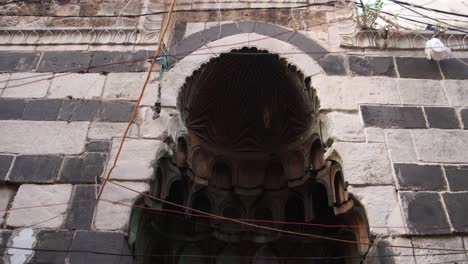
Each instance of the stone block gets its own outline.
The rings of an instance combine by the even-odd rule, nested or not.
[[[141,72],[145,71],[145,64],[147,64],[147,60],[150,60],[152,55],[147,51],[143,50],[141,51],[129,51],[125,52],[117,51],[97,51],[93,52],[93,54],[90,67],[89,72]]]
[[[211,27],[201,32],[207,41],[207,42],[211,42],[215,40],[230,36],[235,35],[242,33],[236,23],[226,23],[224,24],[220,24],[219,26]]]
[[[396,75],[394,63],[392,57],[365,57],[349,56],[349,64],[351,73],[355,75],[368,76],[382,76],[395,77]]]
[[[457,252],[451,252],[450,255],[447,251],[424,249],[414,249],[416,262],[418,264],[428,264],[451,263],[463,263],[467,261],[466,255],[462,251],[459,255]],[[438,236],[436,237],[412,237],[413,247],[434,248],[438,248],[457,249],[464,250],[462,237],[454,236]]]
[[[105,164],[107,155],[103,153],[87,153],[82,157],[66,157],[60,174],[60,181],[67,183],[96,183],[101,175],[104,169]]]
[[[117,165],[114,169],[111,176],[112,179],[129,180],[149,180],[153,174],[152,161],[156,159],[159,154],[165,151],[169,151],[167,145],[163,142],[159,140],[139,139],[126,139],[119,157]],[[108,165],[106,171],[106,175],[114,159],[120,144],[121,139],[113,139],[111,152]]]
[[[0,185],[0,224],[1,226],[4,222],[4,217],[9,206],[11,201],[12,201],[14,196],[16,192],[16,188],[13,186],[4,185]]]
[[[63,159],[59,156],[30,155],[22,155],[16,157],[12,170],[8,178],[8,180],[12,182],[27,183],[49,183],[54,182],[60,168]]]
[[[131,207],[124,205],[115,203],[115,202],[132,205],[140,195],[137,193],[123,188],[112,183],[106,185],[101,197],[101,199],[98,203],[94,220],[94,227],[96,230],[119,231],[126,231],[128,228],[128,222],[130,217]],[[119,182],[119,184],[135,190],[139,192],[143,192],[148,191],[149,187],[148,183],[138,182]]]
[[[459,192],[455,193],[443,193],[443,197],[449,218],[452,225],[455,231],[460,232],[468,232],[468,227],[466,221],[468,218],[468,211],[466,210],[466,206],[468,203],[468,192]]]
[[[105,122],[127,122],[129,121],[135,106],[135,103],[127,101],[102,101],[98,117],[98,121]]]
[[[468,79],[468,64],[467,66],[468,60],[466,59],[461,59],[452,58],[444,60],[443,60],[439,62],[442,72],[446,80],[447,79],[455,79],[464,80]]]
[[[369,128],[365,128],[366,142],[371,143],[384,143],[386,142],[385,135],[385,130],[380,128],[375,128],[371,127]]]
[[[354,143],[336,142],[331,146],[338,156],[337,159],[342,163],[345,181],[347,181],[351,184],[364,184],[368,185],[377,184],[393,184],[393,179],[391,167],[388,157],[387,151],[385,144],[377,143],[368,144],[364,143]]]
[[[416,234],[446,234],[451,232],[445,215],[445,211],[438,193],[428,192],[400,192],[400,196],[402,204],[402,209],[404,216],[406,219],[406,224],[410,232]]]
[[[72,203],[69,212],[65,221],[65,227],[68,229],[90,230],[96,205],[95,201],[98,188],[96,185],[75,185],[72,198],[72,202],[76,201],[76,203]]]
[[[109,140],[115,137],[122,137],[126,128],[128,124],[126,123],[104,122],[93,122],[90,126],[88,133],[88,138],[94,140]],[[133,123],[128,134],[128,137],[133,138],[138,138],[138,130],[136,125]]]
[[[386,134],[387,146],[389,149],[392,162],[417,162],[418,160],[411,135],[409,131],[405,130],[386,130],[385,133]]]
[[[438,65],[436,61],[430,61],[425,58],[401,57],[396,57],[396,61],[398,70],[401,78],[426,79],[434,79],[438,80],[442,79],[441,73],[439,69]]]
[[[184,39],[184,41],[179,42],[172,46],[169,51],[169,54],[177,54],[177,57],[181,59],[188,55],[192,52],[202,47],[208,42],[205,36],[200,32],[197,32]]]
[[[45,100],[35,100],[27,101],[22,117],[22,120],[49,121],[53,121],[57,120],[62,104],[62,100],[56,99],[47,99]]]
[[[167,130],[170,118],[170,115],[166,111],[162,111],[157,118],[153,120],[154,112],[150,107],[139,108],[139,118],[141,122],[140,127],[140,136],[144,138],[161,139],[165,139],[168,135]]]
[[[468,166],[453,166],[446,165],[444,168],[446,177],[451,191],[468,191]]]
[[[460,163],[468,163],[468,152],[466,151],[468,148],[468,131],[462,130],[412,130],[411,133],[414,143],[417,155],[419,160],[427,162],[437,162]]]
[[[17,120],[21,119],[25,106],[25,101],[22,99],[0,99],[0,120]]]
[[[100,107],[100,101],[94,100],[78,100],[72,99],[74,100],[64,100],[58,119],[58,120],[63,121],[71,122],[72,121],[93,121],[97,115]]]
[[[15,73],[11,75],[11,76],[2,94],[2,97],[7,97],[30,98],[40,98],[45,97],[49,88],[51,82],[50,79],[53,75],[52,73],[48,74],[30,73]]]
[[[322,115],[322,127],[323,139],[326,144],[330,144],[334,141],[354,141],[361,142],[365,141],[362,122],[358,114],[354,114],[337,112],[330,112]]]
[[[357,110],[359,104],[400,104],[400,99],[396,85],[396,81],[394,78],[372,77],[362,77],[332,76],[328,77],[324,76],[317,76],[312,79],[312,86],[317,89],[321,109],[340,110]]]
[[[422,165],[406,163],[394,163],[394,170],[398,180],[400,189],[421,190],[446,190],[446,185],[441,166],[437,165]]]
[[[286,41],[292,37],[294,33],[294,31],[269,23],[266,22],[256,21],[253,31],[254,32],[261,35],[266,36],[271,36],[280,40]]]
[[[0,72],[26,72],[35,70],[39,61],[41,56],[41,52],[13,52],[9,51],[7,52],[0,52]]]
[[[4,260],[3,259],[6,254],[4,253],[8,250],[4,247],[8,246],[8,243],[13,232],[12,230],[1,229],[3,230],[0,230],[0,260]]]
[[[414,79],[397,79],[398,87],[401,97],[402,103],[406,105],[425,105],[446,106],[448,103],[445,96],[441,82],[441,81],[430,80]]]
[[[460,111],[460,114],[463,125],[463,127],[466,131],[468,128],[468,109],[464,109]]]
[[[33,248],[37,250],[30,261],[30,263],[39,264],[57,264],[66,263],[65,259],[68,255],[67,251],[70,249],[71,244],[73,236],[73,232],[66,230],[41,230],[36,235],[36,239],[37,241]]]
[[[458,106],[462,107],[468,105],[468,80],[444,80],[442,83],[445,89],[446,95],[450,106]]]
[[[428,122],[429,128],[450,129],[455,129],[460,128],[460,124],[458,119],[457,114],[454,108],[444,107],[424,107],[424,111],[426,115]]]
[[[70,123],[64,122],[25,121],[0,121],[0,152],[4,152],[30,154],[78,154],[83,151],[85,143],[87,131],[89,126],[89,122],[74,122]]]
[[[319,64],[326,73],[328,75],[346,75],[347,73],[345,66],[345,60],[343,56],[335,55],[328,55],[318,60]]]
[[[426,123],[422,109],[418,107],[404,107],[382,106],[361,105],[361,112],[365,126],[369,127],[392,128],[426,128]]]
[[[374,244],[379,244],[383,246],[372,246],[367,254],[366,259],[363,263],[368,264],[395,264],[400,263],[411,264],[415,264],[413,249],[411,248],[412,246],[411,238],[397,237],[389,237],[385,238],[379,238],[374,241]],[[405,246],[405,248],[390,247],[391,245]]]
[[[92,141],[86,144],[86,151],[89,152],[109,152],[110,148],[110,142],[108,141]]]
[[[29,228],[24,228],[22,229],[18,229],[13,231],[10,238],[10,242],[9,246],[13,247],[13,248],[8,248],[5,254],[7,263],[25,263],[29,260],[31,255],[35,252],[27,249],[32,249],[34,244],[36,241],[35,235],[33,229]],[[18,247],[19,248],[14,248],[14,247]],[[23,248],[25,249],[18,249]]]
[[[48,51],[43,53],[44,54],[37,68],[37,72],[53,72],[57,73],[70,71],[74,71],[87,72],[91,61],[91,53],[84,51]]]
[[[70,257],[70,263],[77,264],[89,264],[94,263],[107,264],[120,263],[124,264],[131,263],[132,256],[119,256],[119,254],[123,255],[130,254],[127,242],[123,234],[117,233],[104,232],[82,231],[81,230],[76,232],[76,234],[72,241]],[[105,253],[109,254],[90,254],[85,252],[88,251],[95,251]]]
[[[7,178],[7,173],[9,172],[14,156],[10,155],[0,155],[0,181],[5,181],[6,176]]]
[[[104,87],[103,98],[105,100],[137,100],[142,88],[146,78],[147,73],[109,73]],[[155,81],[157,73],[152,76],[152,82],[148,83],[147,89],[157,89],[157,86],[152,85]]]
[[[51,86],[48,93],[48,98],[62,98],[85,99],[96,99],[100,98],[103,90],[106,77],[105,75],[91,73],[85,74],[72,73],[70,74],[64,75],[53,79]]]
[[[294,32],[294,34],[290,37],[287,40],[288,43],[296,47],[300,50],[304,51],[307,55],[315,60],[317,60],[323,57],[329,53],[327,50],[314,41],[303,34],[296,31],[297,32],[291,31],[288,32]],[[282,39],[287,34],[283,34],[280,36],[275,36],[274,38],[278,39]],[[255,29],[256,32],[257,24],[261,22],[257,22]],[[283,28],[282,30],[288,30]]]
[[[21,227],[33,225],[36,228],[59,228],[61,227],[67,211],[67,204],[70,199],[72,189],[72,185],[67,184],[47,185],[22,184],[19,188],[13,202],[12,209],[6,220],[6,225],[13,227]],[[49,206],[47,207],[38,207],[40,206],[52,204],[51,203],[64,205]],[[39,206],[34,208],[19,209],[25,207],[30,207]]]
[[[405,233],[405,228],[399,228],[404,226],[400,208],[398,203],[397,192],[393,186],[375,186],[359,187],[349,186],[348,191],[354,195],[363,205],[366,208],[370,229],[373,234],[379,234],[383,235],[394,234],[401,234]]]

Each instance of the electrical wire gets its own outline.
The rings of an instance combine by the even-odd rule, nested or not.
[[[438,9],[430,8],[423,6],[415,4],[404,2],[396,0],[390,0],[390,1],[400,5],[403,5],[410,6],[426,10],[444,14],[456,16],[468,18],[468,15],[464,14],[456,13],[442,10]]]

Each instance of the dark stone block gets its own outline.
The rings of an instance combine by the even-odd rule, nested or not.
[[[460,113],[464,129],[467,130],[468,128],[468,109],[462,109]]]
[[[468,166],[444,166],[445,171],[449,186],[451,191],[468,191]]]
[[[36,250],[30,262],[28,263],[41,264],[60,264],[64,263],[67,256],[67,252],[70,248],[73,236],[72,232],[64,230],[52,231],[44,231],[39,232],[36,236],[37,242],[34,247]],[[56,250],[59,252],[49,251],[46,250]]]
[[[458,120],[456,112],[454,108],[444,107],[425,107],[424,110],[426,114],[429,124],[429,128],[452,129],[456,129],[460,128],[459,120]]]
[[[61,156],[51,156],[29,155],[24,155],[17,157],[14,163],[13,168],[8,179],[13,182],[41,183],[48,183],[53,182],[59,170],[62,160]]]
[[[11,164],[13,160],[13,156],[7,155],[0,155],[0,181],[4,181],[11,166]]]
[[[70,71],[83,72],[87,72],[91,61],[92,53],[88,52],[76,51],[48,51],[50,52],[45,52],[43,57],[41,60],[37,69],[37,72],[63,72]]]
[[[65,221],[65,227],[68,229],[74,229],[89,230],[91,226],[95,208],[96,202],[91,200],[97,199],[96,198],[97,185],[75,185],[73,195],[72,201],[77,203],[71,203],[71,208],[69,212]],[[83,202],[77,202],[75,201],[81,201]]]
[[[9,245],[8,244],[10,238],[12,234],[12,230],[0,230],[0,263],[2,263],[2,258],[7,250],[5,247]]]
[[[208,42],[209,42],[229,36],[230,36],[242,33],[236,23],[229,23],[227,24],[222,24],[219,26],[214,26],[202,31],[202,33],[205,37]]]
[[[192,52],[196,50],[205,45],[208,41],[207,41],[205,36],[200,32],[197,32],[193,34],[187,37],[187,38],[171,47],[169,54],[176,56],[177,59],[181,59],[188,55]]]
[[[461,80],[468,79],[468,59],[460,59],[450,58],[452,59],[443,60],[439,62],[445,79],[459,79]]]
[[[183,40],[186,31],[187,23],[176,22],[174,26],[172,42],[172,45],[170,46],[174,45]]]
[[[436,61],[430,61],[425,58],[417,58],[401,57],[397,57],[396,61],[398,68],[399,73],[401,78],[429,79],[434,79],[438,80],[443,79]]]
[[[438,193],[420,192],[400,192],[400,196],[402,201],[406,222],[411,233],[422,234],[445,234],[450,233],[450,229],[448,226],[448,222],[445,215],[445,212]],[[434,228],[426,228],[429,226]]]
[[[16,120],[21,119],[21,117],[24,111],[25,105],[25,100],[21,99],[0,99],[0,120]]]
[[[253,32],[266,36],[274,38],[279,40],[286,41],[291,38],[294,34],[295,32],[290,30],[270,23],[259,21],[257,21],[254,26]]]
[[[327,55],[327,56],[318,60],[319,65],[320,65],[325,72],[329,75],[345,75],[347,74],[344,62],[344,58],[343,56],[331,55]]]
[[[62,104],[62,99],[46,99],[44,100],[35,100],[27,101],[24,112],[22,116],[23,121],[24,120],[48,121],[53,121],[57,120]]]
[[[26,72],[35,70],[37,66],[41,56],[41,52],[0,52],[0,72]]]
[[[101,105],[98,121],[107,122],[129,122],[130,118],[136,103],[125,101],[103,101]]]
[[[288,40],[288,42],[294,46],[303,51],[310,57],[311,57],[315,60],[317,60],[323,57],[329,53],[328,51],[313,40],[302,34],[297,32],[295,32]]]
[[[82,157],[66,157],[64,160],[64,164],[59,177],[61,181],[68,183],[95,183],[97,179],[103,172],[107,155],[103,153],[87,153]]]
[[[460,193],[447,193],[443,194],[444,199],[448,214],[452,225],[455,230],[459,232],[468,232],[467,220],[468,218],[467,204],[468,204],[468,192],[462,192]]]
[[[94,100],[64,100],[58,119],[62,121],[93,121],[99,109],[100,101]]]
[[[141,72],[145,71],[145,65],[147,64],[147,60],[152,58],[148,51],[128,52],[119,52],[95,51],[93,55],[89,72]],[[108,65],[106,66],[100,66],[102,65]]]
[[[361,111],[363,118],[365,126],[369,127],[392,128],[405,128],[409,129],[416,128],[426,128],[426,124],[424,116],[421,108],[417,107],[403,107],[381,106],[377,106],[361,105]]]
[[[240,31],[243,33],[252,33],[254,31],[255,23],[257,22],[253,21],[239,21],[238,23],[237,21]]]
[[[446,189],[446,187],[441,167],[437,165],[429,165],[407,164],[394,164],[395,172],[400,185],[401,189],[424,190],[437,190]]]
[[[106,141],[92,141],[86,144],[86,151],[89,152],[109,152],[110,148],[110,142]]]
[[[392,57],[363,57],[351,56],[349,59],[350,69],[352,73],[356,75],[367,76],[382,76],[395,77],[396,75],[393,59]]]
[[[77,231],[77,232],[72,242],[71,251],[91,251],[115,254],[130,255],[127,242],[123,234],[102,232],[82,231]],[[81,252],[72,252],[70,255],[70,264],[112,264],[131,263],[132,256],[123,256],[104,254],[96,254]]]

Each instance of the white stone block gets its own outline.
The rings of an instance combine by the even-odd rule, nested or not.
[[[345,180],[352,184],[393,184],[394,182],[390,163],[385,145],[380,143],[357,143],[335,142],[332,146],[328,153],[332,152],[331,157],[333,159],[337,159],[343,167],[343,172]]]
[[[156,159],[158,155],[164,151],[168,151],[167,145],[163,142],[159,140],[139,139],[126,139],[121,152],[116,166],[112,172],[111,179],[128,180],[149,180],[153,173],[152,162]],[[112,147],[109,161],[107,166],[106,173],[107,174],[113,162],[121,141],[121,139],[114,139],[112,142]]]
[[[366,142],[371,143],[385,143],[385,133],[384,129],[378,128],[370,127],[365,129],[366,138]]]
[[[109,73],[104,87],[103,98],[105,100],[137,100],[139,96],[147,75],[147,73]],[[153,73],[150,81],[148,84],[146,89],[158,89],[156,79],[159,74],[157,73]]]
[[[20,187],[14,199],[12,208],[6,220],[7,226],[20,227],[34,225],[34,228],[60,228],[66,216],[66,213],[71,194],[72,190],[72,185],[68,184],[46,185],[23,184]],[[51,206],[22,209],[18,209],[25,207],[49,205],[52,204],[64,204]]]
[[[144,107],[139,109],[139,118],[141,123],[140,126],[140,135],[142,138],[161,139],[165,139],[168,135],[167,129],[169,124],[170,116],[166,111],[162,111],[157,118],[153,120],[154,112],[150,107]]]
[[[3,73],[5,74],[0,74],[0,96],[2,95],[3,89],[7,84],[7,82],[10,76],[10,74],[7,74]]]
[[[205,28],[205,22],[197,22],[193,23],[187,23],[186,26],[185,30],[184,37],[185,38],[197,32],[203,31]]]
[[[126,128],[128,124],[127,123],[105,122],[92,122],[90,126],[88,133],[88,138],[98,140],[111,139],[117,137],[123,137]],[[137,125],[133,124],[129,131],[128,136],[130,138],[138,138],[138,130]]]
[[[11,238],[11,248],[8,248],[7,255],[9,258],[9,262],[6,263],[15,264],[22,264],[26,262],[34,252],[27,249],[32,249],[36,239],[32,228],[26,228],[24,229],[19,229],[14,231]]]
[[[80,154],[84,149],[89,122],[70,122],[72,123],[53,121],[0,121],[0,152],[28,154]]]
[[[80,99],[99,99],[102,93],[106,76],[101,74],[93,73],[89,73],[85,74],[69,74],[53,79],[47,98],[63,98],[70,97]]]
[[[15,193],[15,189],[13,187],[5,185],[1,185],[0,188],[0,225],[3,224],[4,220],[4,217],[6,213],[6,211]]]
[[[392,162],[417,162],[417,157],[412,138],[410,132],[407,130],[398,130],[385,130],[387,144]]]
[[[446,80],[442,82],[444,86],[447,97],[450,105],[453,106],[468,106],[468,80]]]
[[[355,114],[336,112],[330,112],[322,115],[322,127],[323,139],[326,143],[330,140],[335,141],[351,141],[364,142],[365,140],[363,129],[363,125],[360,117],[357,113]]]
[[[3,90],[2,97],[7,97],[30,98],[40,98],[45,97],[49,88],[51,82],[50,78],[54,76],[52,73],[13,73],[10,78]]]
[[[415,145],[417,156],[420,161],[429,162],[465,163],[468,163],[468,130],[431,130],[425,129],[423,130],[412,130],[411,132]]]
[[[403,104],[412,105],[425,105],[444,106],[448,105],[442,86],[441,82],[433,80],[409,79],[398,79],[398,86],[401,98]]]
[[[126,189],[109,182],[106,185],[102,193],[101,199],[98,203],[94,221],[94,226],[96,230],[115,231],[127,231],[132,207],[129,207],[135,202],[139,195],[138,193]],[[141,182],[117,182],[120,184],[140,192],[144,192],[149,190],[149,184]],[[126,205],[111,203],[116,202],[124,204]]]
[[[328,76],[318,75],[312,79],[312,86],[317,90],[321,109],[342,110],[357,110],[360,103],[361,104],[400,104],[400,100],[396,84],[396,80],[393,78],[377,77],[358,77],[336,76]]]
[[[464,263],[468,260],[465,254],[440,254],[443,253],[449,253],[449,252],[437,250],[419,249],[414,248],[414,252],[417,264],[444,263]],[[414,247],[441,248],[454,249],[458,249],[462,250],[464,249],[462,237],[453,236],[449,237],[445,236],[439,236],[437,237],[413,237],[412,239]],[[450,253],[456,253],[455,251]],[[434,255],[427,255],[432,254]],[[428,256],[421,256],[426,255]]]

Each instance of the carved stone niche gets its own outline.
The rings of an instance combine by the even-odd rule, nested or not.
[[[187,79],[179,94],[178,105],[182,121],[186,128],[186,133],[179,133],[175,148],[175,155],[162,158],[155,163],[155,171],[150,194],[172,203],[160,203],[150,199],[140,202],[162,210],[158,213],[137,210],[132,213],[130,239],[136,255],[166,255],[170,252],[180,255],[187,252],[193,255],[216,256],[216,259],[205,258],[197,259],[198,263],[263,263],[265,255],[269,259],[268,263],[305,263],[305,259],[317,257],[355,256],[351,258],[335,259],[328,263],[359,263],[367,248],[369,237],[366,216],[362,207],[346,190],[345,178],[339,163],[324,159],[325,152],[320,139],[320,132],[316,123],[318,119],[318,101],[309,80],[297,68],[278,56],[261,50],[245,48],[221,55],[203,65]],[[195,260],[182,257],[148,259],[136,257],[137,263],[194,263]],[[267,228],[272,228],[342,239],[351,242],[345,243],[312,237],[290,235]],[[201,216],[200,211],[228,218],[240,219],[266,228],[242,224],[214,217]],[[174,204],[184,205],[198,211],[184,210]],[[233,255],[242,255],[248,258],[238,259]]]

